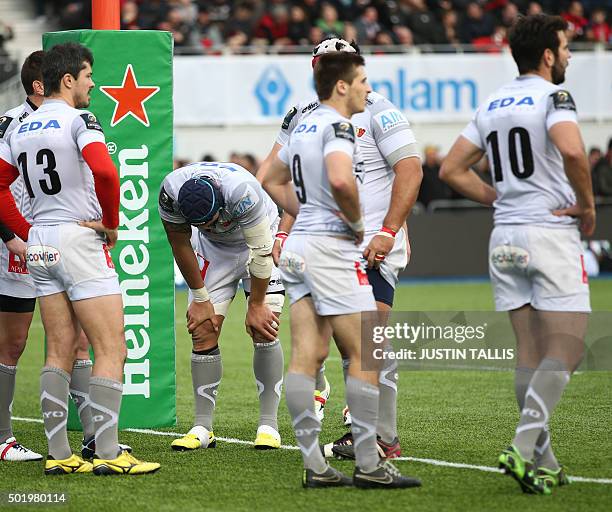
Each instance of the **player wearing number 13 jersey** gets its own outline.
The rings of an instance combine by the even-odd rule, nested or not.
[[[46,54],[41,65],[45,100],[39,109],[26,118],[7,138],[9,150],[0,146],[0,220],[28,244],[26,262],[35,285],[47,341],[47,355],[40,379],[41,406],[49,453],[45,465],[45,474],[66,474],[90,472],[97,474],[132,474],[153,472],[159,469],[159,464],[141,462],[119,448],[117,437],[122,392],[123,366],[126,354],[123,320],[123,304],[117,276],[109,251],[117,241],[119,217],[119,178],[106,148],[102,128],[93,114],[77,109],[89,106],[92,77],[93,54],[86,48],[74,42],[54,46]],[[68,393],[78,340],[80,324],[94,349],[95,362],[89,384],[90,407],[95,433],[95,452],[92,464],[73,454],[67,438]],[[9,187],[20,174],[32,207],[32,224],[26,221],[17,209]]]
[[[583,262],[581,241],[576,219],[584,235],[591,236],[595,227],[595,212],[590,173],[576,117],[576,107],[570,93],[561,87],[570,56],[566,35],[567,23],[558,16],[536,15],[520,19],[511,29],[509,41],[513,57],[519,68],[520,76],[494,93],[481,105],[473,119],[451,149],[441,169],[441,177],[467,197],[495,207],[495,226],[489,243],[489,267],[497,310],[509,311],[518,346],[515,390],[521,416],[512,444],[499,457],[499,466],[518,481],[524,493],[550,494],[552,487],[569,482],[553,453],[548,432],[548,422],[573,372],[581,361],[588,316],[590,310],[588,282]],[[494,188],[483,183],[469,168],[480,159],[485,151],[491,166]]]

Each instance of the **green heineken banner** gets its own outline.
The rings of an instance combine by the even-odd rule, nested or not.
[[[169,32],[149,31],[117,31],[77,30],[62,32],[48,33],[43,36],[43,48],[48,49],[57,44],[73,41],[88,47],[94,55],[93,78],[96,86],[91,95],[92,100],[89,108],[98,118],[104,129],[108,149],[119,171],[121,183],[121,202],[119,241],[112,254],[120,280],[124,304],[125,332],[128,351],[124,372],[124,386],[120,427],[154,427],[174,425],[176,421],[176,398],[173,258],[157,213],[157,195],[163,177],[172,170],[173,126],[172,89],[173,85],[172,36]],[[74,407],[70,414],[69,429],[81,428]]]

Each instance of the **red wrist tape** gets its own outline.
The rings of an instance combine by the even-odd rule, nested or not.
[[[382,226],[380,230],[380,232],[387,233],[393,237],[394,239],[397,233],[398,232],[390,228],[383,226]]]

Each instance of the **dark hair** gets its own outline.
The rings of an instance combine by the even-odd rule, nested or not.
[[[77,79],[80,72],[85,67],[84,62],[89,63],[92,67],[94,60],[91,51],[83,45],[73,42],[69,42],[55,46],[46,52],[42,66],[42,74],[46,98],[52,94],[60,92],[60,86],[62,78],[65,74],[69,74]]]
[[[537,70],[545,50],[550,49],[557,56],[560,43],[557,31],[566,31],[568,26],[567,22],[560,17],[543,14],[537,14],[520,18],[511,28],[509,34],[509,42],[512,55],[518,67],[520,75],[532,71]]]
[[[45,53],[43,50],[39,50],[30,54],[25,60],[21,69],[21,82],[26,93],[29,96],[34,94],[33,83],[35,81],[42,81],[41,67]]]
[[[356,67],[365,65],[365,61],[363,57],[355,53],[341,52],[333,52],[321,55],[318,59],[314,71],[315,88],[320,101],[330,99],[336,84],[340,79],[350,84],[354,79],[356,74]]]

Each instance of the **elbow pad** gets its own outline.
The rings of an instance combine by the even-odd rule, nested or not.
[[[268,279],[271,275],[273,264],[273,260],[271,254],[273,246],[273,240],[268,219],[266,218],[264,221],[253,227],[247,228],[243,228],[243,232],[247,245],[250,250],[250,255],[248,265],[250,275],[257,278]]]

